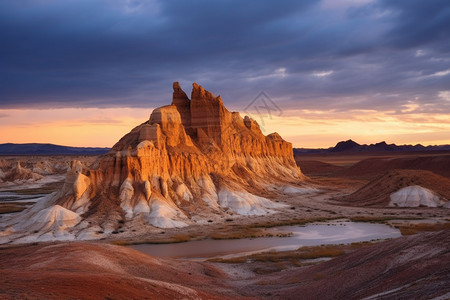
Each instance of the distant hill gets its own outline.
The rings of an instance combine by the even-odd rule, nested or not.
[[[446,150],[450,150],[450,145],[424,146],[420,144],[414,145],[404,145],[388,144],[384,141],[374,144],[366,145],[368,144],[360,144],[350,139],[346,141],[338,142],[334,147],[313,149],[309,148],[294,148],[294,154],[309,153],[335,153],[350,152],[348,153],[357,152],[374,152],[397,151],[427,151]]]
[[[0,155],[96,155],[103,154],[109,151],[109,148],[77,147],[73,147],[50,144],[31,143],[23,144],[6,143],[4,144],[0,144]]]

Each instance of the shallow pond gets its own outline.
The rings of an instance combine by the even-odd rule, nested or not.
[[[344,244],[357,242],[400,237],[401,234],[399,230],[383,224],[375,224],[358,222],[336,221],[324,223],[314,223],[303,226],[286,226],[271,228],[270,232],[274,234],[291,232],[294,234],[289,237],[274,237],[247,239],[221,240],[211,240],[191,241],[182,243],[166,244],[142,244],[130,246],[134,249],[150,255],[161,257],[200,259],[220,256],[225,257],[241,255],[246,255],[251,253],[274,250],[281,251],[293,250],[303,246],[312,246],[326,244]]]

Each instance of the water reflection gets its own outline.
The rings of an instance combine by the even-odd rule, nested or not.
[[[191,241],[183,243],[169,244],[143,244],[131,246],[132,248],[147,254],[160,257],[183,258],[198,258],[200,259],[221,256],[230,256],[243,255],[258,252],[273,250],[282,251],[293,250],[303,246],[312,246],[326,244],[343,244],[357,242],[400,237],[401,235],[399,230],[383,224],[375,224],[356,222],[343,222],[336,221],[332,222],[309,224],[305,226],[283,226],[270,229],[273,234],[291,232],[294,234],[290,237],[276,237],[249,239],[225,240],[213,240]]]

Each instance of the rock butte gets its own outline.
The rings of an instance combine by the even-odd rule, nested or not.
[[[149,224],[156,227],[182,227],[200,220],[201,216],[250,215],[261,215],[270,213],[284,205],[267,200],[263,195],[275,195],[281,191],[295,192],[304,177],[294,160],[291,143],[284,141],[277,132],[264,136],[255,120],[227,110],[221,99],[194,83],[190,99],[175,81],[172,104],[155,109],[148,120],[120,139],[107,154],[103,155],[89,168],[74,162],[60,191],[3,224],[3,238],[22,235],[30,229],[21,221],[24,217],[30,219],[42,209],[48,209],[48,225],[42,219],[40,227],[50,231],[45,232],[46,238],[70,237],[81,239],[99,238],[95,232],[110,233],[117,229],[117,224],[139,220],[140,224]],[[39,231],[33,239],[37,239],[44,234]],[[63,215],[63,220],[54,220]],[[72,213],[79,215],[79,221]]]

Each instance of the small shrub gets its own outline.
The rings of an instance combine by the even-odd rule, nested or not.
[[[171,241],[175,243],[187,242],[188,241],[192,238],[191,237],[187,235],[176,235],[171,237]]]
[[[122,240],[114,240],[116,241],[112,241],[111,244],[119,246],[125,246],[130,245],[130,243]]]

